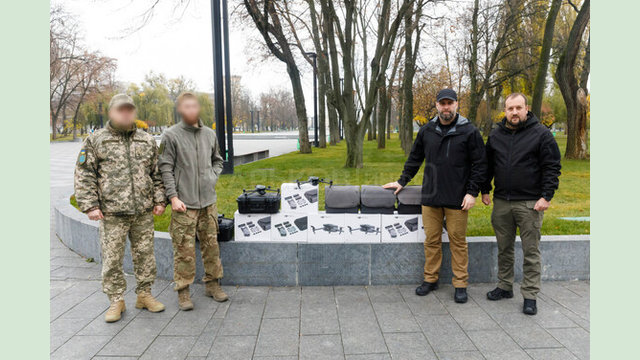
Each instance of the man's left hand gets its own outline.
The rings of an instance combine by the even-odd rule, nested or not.
[[[550,205],[550,202],[543,198],[540,198],[536,203],[534,207],[534,210],[539,211],[544,211],[548,209]]]
[[[460,210],[466,211],[474,207],[475,206],[476,198],[473,196],[469,194],[466,194],[461,205],[462,207],[462,209]]]
[[[153,209],[153,213],[154,215],[159,216],[163,214],[165,210],[165,206],[161,205],[155,205]]]

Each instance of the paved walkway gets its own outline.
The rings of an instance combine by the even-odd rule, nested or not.
[[[168,307],[163,313],[155,314],[134,309],[135,293],[129,290],[125,297],[128,308],[120,322],[108,324],[102,319],[109,304],[100,287],[100,265],[88,262],[64,246],[57,238],[52,227],[50,239],[50,350],[52,359],[345,359],[353,360],[376,359],[510,359],[589,359],[589,282],[545,282],[539,297],[539,314],[531,318],[521,313],[521,297],[492,303],[484,297],[494,284],[473,284],[469,289],[470,299],[467,304],[455,304],[452,299],[453,289],[449,284],[423,298],[414,295],[414,286],[379,286],[270,288],[264,287],[225,287],[232,300],[221,305],[203,295],[203,285],[192,286],[195,310],[181,313],[177,307],[177,297],[169,281],[158,280],[151,291]],[[51,198],[68,193],[75,155],[69,155],[74,143],[51,145]],[[130,288],[136,283],[132,276],[126,276]]]

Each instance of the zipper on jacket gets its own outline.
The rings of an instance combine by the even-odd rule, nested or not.
[[[510,139],[510,142],[508,150],[507,169],[507,192],[506,196],[507,200],[510,200],[511,188],[511,155],[512,155],[514,139],[515,135],[515,131],[512,131]]]
[[[132,199],[133,201],[134,213],[138,213],[136,206],[137,205],[136,200],[134,184],[134,179],[132,166],[131,159],[131,139],[125,135],[125,141],[127,152],[127,158],[128,162],[129,172],[131,183]]]
[[[449,158],[449,152],[451,140],[449,139],[447,142],[446,157]]]
[[[194,135],[196,154],[196,162],[197,170],[196,179],[196,183],[198,190],[198,207],[201,208],[202,201],[201,203],[200,182],[199,184],[200,177],[199,156],[198,142],[197,131],[194,131]]]

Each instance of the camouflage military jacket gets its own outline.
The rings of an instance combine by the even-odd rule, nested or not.
[[[97,207],[105,214],[120,215],[131,215],[138,214],[151,210],[155,204],[165,204],[165,192],[160,173],[157,166],[157,146],[152,136],[142,131],[134,128],[127,130],[117,130],[108,123],[106,127],[97,131],[86,139],[81,150],[76,164],[74,182],[76,200],[81,211],[86,212]]]

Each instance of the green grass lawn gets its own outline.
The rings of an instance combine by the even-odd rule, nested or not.
[[[310,176],[333,180],[334,184],[382,184],[397,180],[401,172],[406,158],[400,147],[400,142],[396,135],[392,135],[392,139],[387,141],[387,148],[379,151],[375,141],[364,141],[364,167],[360,169],[343,168],[346,151],[346,144],[343,140],[338,146],[330,146],[324,149],[314,149],[312,154],[291,153],[235,167],[235,173],[231,175],[222,175],[216,187],[218,199],[218,211],[231,218],[237,208],[236,199],[243,189],[252,189],[257,183],[279,189],[282,182],[293,182],[297,179],[305,180]],[[588,160],[563,160],[560,186],[551,204],[551,208],[546,212],[542,230],[543,234],[590,234],[590,222],[568,221],[557,219],[561,217],[589,216],[590,202],[589,192],[590,184],[590,164]],[[476,205],[470,212],[468,231],[468,236],[493,235],[490,220],[491,206],[484,206],[478,197]],[[170,207],[165,214],[155,218],[155,228],[159,231],[167,231],[170,219]],[[564,154],[566,137],[558,135],[557,139],[561,150]],[[421,184],[423,174],[421,169],[410,184]],[[320,209],[324,209],[324,192],[322,188],[319,195]]]

